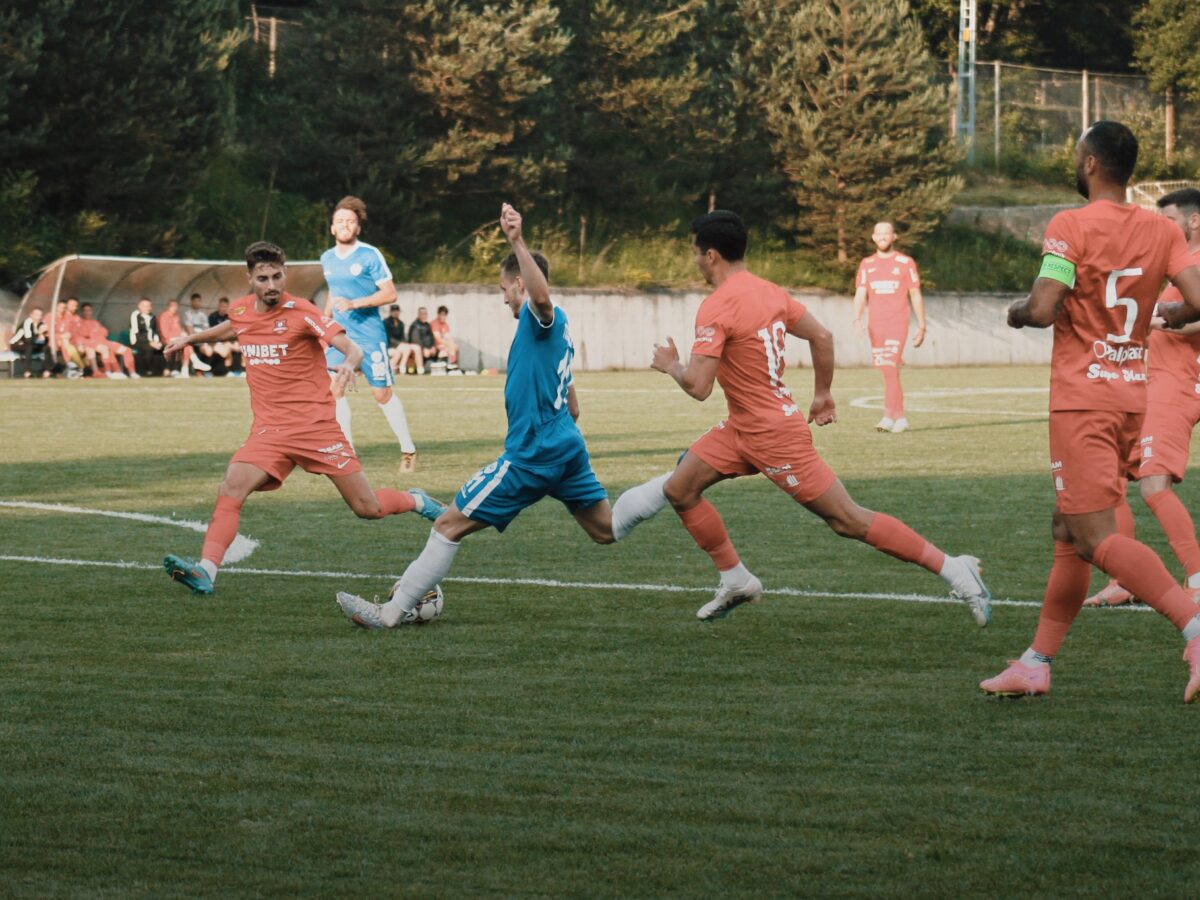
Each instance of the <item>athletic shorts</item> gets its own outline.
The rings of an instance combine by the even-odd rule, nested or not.
[[[230,463],[247,463],[265,471],[271,478],[256,490],[269,491],[278,489],[297,465],[310,474],[338,477],[362,472],[362,467],[354,450],[337,425],[333,424],[301,435],[281,433],[278,429],[256,428],[231,459]]]
[[[1049,421],[1049,438],[1052,475],[1056,493],[1056,508],[1064,514],[1077,515],[1116,507],[1125,497],[1125,482],[1135,476],[1139,456],[1138,449],[1144,414],[1105,410],[1083,410],[1079,411],[1051,411]]]
[[[1169,475],[1175,483],[1182,481],[1188,463],[1190,443],[1193,430],[1200,420],[1200,401],[1189,399],[1179,402],[1149,402],[1142,428],[1140,447],[1140,464],[1136,475],[1140,478],[1153,475]]]
[[[502,533],[520,512],[547,496],[559,500],[572,512],[589,507],[607,498],[607,494],[592,470],[588,453],[584,448],[560,466],[541,468],[529,468],[513,462],[505,454],[481,469],[461,487],[454,501],[457,508],[468,518],[487,523]]]
[[[348,337],[363,350],[363,358],[360,368],[366,382],[373,388],[391,387],[394,383],[389,357],[386,332],[381,320],[377,331],[372,325],[365,328],[355,328],[346,332]],[[338,366],[344,362],[346,356],[334,347],[326,347],[326,364],[331,373]]]
[[[898,367],[903,365],[902,353],[907,339],[907,324],[902,328],[880,328],[876,329],[868,327],[868,334],[871,346],[873,366],[877,367],[890,366]]]
[[[808,427],[788,429],[783,439],[773,434],[768,438],[742,434],[722,420],[691,445],[690,451],[721,474],[733,477],[762,473],[778,487],[798,502],[807,503],[817,499],[835,483],[837,477],[816,451]]]

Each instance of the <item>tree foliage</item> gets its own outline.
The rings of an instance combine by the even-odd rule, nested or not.
[[[1200,43],[1200,6],[1188,0],[1150,0],[1134,19],[1134,34],[1136,59],[1141,69],[1149,77],[1151,90],[1160,91],[1172,89],[1188,94],[1200,94],[1200,72],[1195,63],[1196,50]]]
[[[798,213],[794,228],[804,244],[835,253],[838,263],[848,263],[851,244],[858,244],[876,220],[889,219],[912,240],[933,228],[962,184],[951,172],[958,154],[943,133],[947,103],[946,91],[932,80],[933,64],[904,0],[744,0],[751,36],[751,76],[759,86],[758,100],[780,164],[790,181]]]

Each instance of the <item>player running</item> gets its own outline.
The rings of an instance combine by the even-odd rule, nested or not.
[[[1159,523],[1187,577],[1187,587],[1195,601],[1200,601],[1200,548],[1191,516],[1171,485],[1182,481],[1187,467],[1191,435],[1200,418],[1200,324],[1193,323],[1177,331],[1163,330],[1161,320],[1152,318],[1147,351],[1147,402],[1140,443],[1140,461],[1137,474],[1141,496]],[[1200,265],[1200,190],[1187,188],[1165,195],[1156,202],[1162,214],[1182,228],[1194,264]],[[1135,597],[1114,579],[1097,594],[1085,600],[1084,606],[1114,606],[1134,601]],[[1125,501],[1117,509],[1118,532],[1133,536],[1133,514]],[[1182,301],[1182,294],[1169,283],[1158,299],[1160,303]]]
[[[883,417],[875,427],[880,432],[902,433],[910,428],[905,413],[900,377],[903,350],[908,336],[910,309],[916,314],[918,329],[913,341],[914,348],[922,346],[926,333],[925,312],[917,267],[913,258],[894,251],[895,233],[892,223],[884,221],[875,224],[872,237],[878,252],[861,260],[857,271],[853,310],[856,333],[863,334],[863,308],[869,310],[867,331],[871,347],[873,364],[882,374],[885,388]]]
[[[422,491],[371,490],[359,461],[337,423],[322,348],[322,340],[339,349],[346,359],[335,370],[334,381],[342,389],[353,386],[362,352],[336,323],[323,315],[309,301],[286,293],[286,260],[283,251],[272,243],[258,242],[247,247],[246,259],[252,293],[233,302],[228,319],[204,331],[176,336],[164,349],[171,355],[192,344],[238,340],[244,357],[253,418],[250,436],[229,462],[205,537],[200,562],[168,554],[163,563],[168,574],[198,594],[211,594],[224,554],[236,536],[241,507],[251,492],[277,490],[296,465],[311,473],[326,475],[358,517],[372,519],[415,510],[426,518],[435,519],[444,508]]]
[[[1042,266],[1028,297],[1009,306],[1009,326],[1053,327],[1050,391],[1049,443],[1056,502],[1052,525],[1054,556],[1036,632],[1029,648],[1002,673],[979,684],[986,693],[1010,696],[1047,694],[1050,686],[1050,665],[1086,597],[1092,562],[1169,619],[1183,634],[1190,676],[1183,697],[1190,703],[1200,689],[1200,618],[1190,596],[1174,580],[1153,550],[1118,531],[1116,510],[1124,499],[1124,482],[1131,469],[1146,409],[1145,346],[1152,312],[1163,277],[1172,278],[1195,317],[1200,316],[1200,275],[1179,227],[1166,218],[1125,203],[1125,188],[1137,161],[1137,139],[1124,124],[1101,120],[1086,130],[1076,146],[1077,187],[1089,203],[1054,215],[1044,235]]]
[[[839,535],[857,539],[901,560],[915,563],[944,578],[955,596],[966,602],[979,626],[986,626],[991,618],[990,595],[981,578],[978,559],[970,556],[950,557],[897,519],[859,506],[814,449],[810,428],[783,380],[785,336],[791,334],[811,344],[815,389],[807,420],[823,427],[836,421],[836,409],[830,390],[834,369],[833,337],[803,306],[780,287],[748,272],[744,260],[748,234],[739,216],[719,209],[695,220],[691,227],[693,257],[704,278],[716,289],[699,306],[690,362],[685,366],[672,339],[654,349],[653,368],[669,374],[687,394],[703,402],[710,394],[715,380],[723,386],[730,414],[695,442],[673,472],[627,491],[614,507],[614,536],[623,538],[632,524],[649,517],[665,495],[700,548],[710,555],[721,576],[715,598],[696,613],[702,621],[722,618],[739,605],[759,599],[763,585],[740,561],[717,510],[702,496],[705,490],[722,480],[761,472],[786,493],[821,518]]]
[[[348,196],[338,202],[333,213],[330,230],[335,239],[335,246],[324,252],[320,259],[328,288],[325,314],[332,317],[363,352],[362,371],[380,409],[399,442],[402,453],[400,472],[415,472],[417,455],[401,400],[393,394],[393,378],[389,358],[387,333],[378,308],[395,303],[396,295],[392,274],[380,251],[373,246],[359,241],[358,237],[367,218],[366,206],[360,198]],[[333,394],[336,401],[336,418],[344,434],[353,443],[349,400],[334,378]],[[326,352],[326,360],[331,376],[346,358],[341,350],[330,346]]]
[[[509,352],[504,396],[509,427],[502,454],[464,484],[452,504],[436,521],[425,547],[394,585],[390,601],[382,605],[345,592],[337,593],[337,602],[347,617],[363,628],[389,628],[405,623],[420,599],[447,575],[463,537],[491,526],[502,533],[520,512],[548,495],[562,502],[591,539],[603,545],[614,541],[613,515],[606,493],[593,472],[584,439],[576,423],[579,411],[571,370],[574,350],[565,313],[550,300],[547,262],[542,255],[529,252],[522,238],[522,217],[508,204],[502,205],[500,225],[513,250],[501,266],[500,283],[504,299],[518,323]]]

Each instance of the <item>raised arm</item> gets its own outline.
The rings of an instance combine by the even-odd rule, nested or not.
[[[687,366],[682,365],[677,348],[672,338],[668,337],[665,345],[655,345],[652,363],[652,368],[670,375],[689,396],[702,401],[710,395],[714,384],[720,358],[693,353]]]
[[[520,275],[534,312],[543,324],[553,321],[553,306],[550,295],[548,282],[523,241],[521,216],[510,204],[504,203],[501,210],[500,225],[516,256],[520,267]]]

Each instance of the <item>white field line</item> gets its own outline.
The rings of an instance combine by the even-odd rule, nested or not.
[[[80,515],[93,515],[131,520],[145,523],[164,524],[182,528],[203,534],[207,531],[207,523],[191,520],[185,520],[134,512],[103,510],[60,504],[56,504],[27,501],[8,501],[0,500],[0,508],[15,508]],[[259,547],[259,542],[239,533],[225,554],[225,560],[231,562],[239,562],[249,557]]]
[[[993,416],[1000,415],[1020,415],[1024,418],[1033,415],[1048,418],[1048,410],[1017,410],[1011,409],[950,407],[935,403],[920,404],[920,400],[937,400],[945,398],[982,396],[989,395],[1048,395],[1048,388],[997,387],[993,388],[945,388],[905,392],[905,411],[932,413]],[[875,410],[882,410],[884,398],[881,394],[853,398],[850,402],[850,407]]]
[[[445,579],[447,583],[535,586],[580,590],[636,591],[646,593],[708,594],[713,589],[666,584],[648,584],[593,582],[572,582],[548,579],[478,577],[455,576]],[[905,593],[871,592],[829,592],[783,587],[764,591],[769,595],[818,599],[863,600],[956,605],[962,602],[952,597]],[[288,570],[230,566],[223,566],[221,572],[252,575],[317,578],[376,580],[382,583],[397,580],[399,574],[385,574],[327,571]],[[21,562],[51,565],[161,571],[162,565],[125,561],[88,560],[16,555],[0,555],[0,561]],[[1042,604],[1037,601],[1008,599],[992,599],[993,606],[1039,608]],[[1149,611],[1150,607],[1137,603],[1116,608],[1131,611]]]

